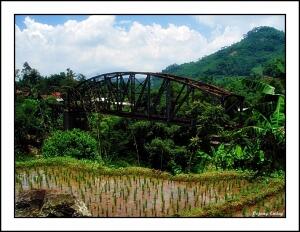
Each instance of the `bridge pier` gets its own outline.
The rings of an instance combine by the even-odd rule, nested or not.
[[[64,130],[70,130],[76,128],[83,130],[88,130],[88,120],[86,112],[76,112],[65,110],[63,116],[63,120]]]

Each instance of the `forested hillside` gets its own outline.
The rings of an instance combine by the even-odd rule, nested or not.
[[[169,66],[163,70],[163,72],[200,79],[212,76],[260,76],[283,77],[285,76],[285,34],[283,32],[271,27],[258,27],[248,32],[241,41],[230,46],[223,48],[215,53],[204,57],[197,61],[179,65],[175,64]]]
[[[109,81],[109,91],[105,91],[105,82],[89,82],[88,88],[94,88],[95,92],[79,91],[77,85],[86,80],[84,75],[75,73],[71,69],[47,76],[42,76],[39,71],[25,62],[22,70],[15,70],[15,105],[14,142],[16,167],[15,182],[16,200],[29,193],[36,195],[37,190],[43,194],[63,193],[63,198],[78,199],[92,217],[248,217],[264,215],[263,217],[285,217],[285,207],[286,133],[285,128],[286,117],[285,110],[285,37],[284,33],[269,27],[261,27],[248,32],[242,41],[197,61],[186,64],[169,66],[164,72],[190,77],[219,86],[234,93],[244,96],[242,104],[228,111],[225,105],[235,98],[222,97],[221,101],[203,91],[195,91],[185,82],[181,87],[178,83],[162,80],[142,79],[132,82],[125,80]],[[175,107],[179,116],[192,118],[194,123],[186,124],[150,120],[149,114],[146,120],[116,116],[102,109],[108,104],[111,108],[120,106],[124,112],[150,113],[149,107],[155,105],[155,113],[168,116],[170,107]],[[53,210],[47,210],[49,204],[41,198],[41,209],[37,209],[34,199],[34,211],[22,200],[16,201],[15,213],[16,217],[70,217],[65,203],[58,203],[59,207],[52,205]],[[67,106],[70,100],[83,105],[78,112],[87,117],[83,121],[81,117],[74,120],[88,124],[85,130],[75,128],[66,130],[67,118],[72,109]],[[82,94],[80,100],[74,99],[67,94],[73,91]],[[119,97],[121,91],[129,93],[122,98]],[[85,107],[93,101],[95,108]],[[130,98],[138,99],[131,105]],[[113,95],[118,96],[116,105]],[[63,207],[63,213],[57,211]]]

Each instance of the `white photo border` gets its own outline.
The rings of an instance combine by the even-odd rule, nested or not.
[[[257,230],[299,230],[299,224],[299,91],[299,1],[267,1],[263,2],[237,1],[202,2],[198,1],[166,1],[162,2],[132,1],[116,1],[102,2],[80,1],[45,1],[41,2],[33,1],[29,2],[17,1],[1,1],[1,8],[1,111],[1,188],[1,212],[2,230],[68,230],[73,231],[86,230],[173,230]],[[182,218],[154,218],[150,219],[144,218],[119,218],[92,218],[64,219],[14,218],[14,94],[14,14],[286,14],[286,62],[287,90],[286,99],[287,116],[286,137],[287,141],[286,180],[286,218],[249,218],[245,219],[233,218]]]

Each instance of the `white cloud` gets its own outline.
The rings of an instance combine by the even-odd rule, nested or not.
[[[238,27],[242,33],[246,33],[247,32],[255,27],[262,26],[269,26],[274,27],[280,30],[284,30],[285,28],[284,16],[282,15],[197,15],[199,16],[194,16],[194,17],[199,23],[208,27],[212,29],[214,29],[218,28],[218,30],[226,28],[228,26]]]
[[[212,28],[213,27],[217,26],[216,25],[215,18],[215,16],[205,15],[201,15],[203,16],[194,16],[198,22]]]
[[[54,26],[40,23],[35,21],[29,17],[24,18],[26,27],[22,30],[16,25],[16,68],[22,68],[22,64],[26,61],[33,67],[39,70],[43,75],[47,75],[64,71],[68,67],[78,73],[82,73],[88,76],[97,73],[102,73],[116,71],[160,71],[168,65],[174,63],[182,63],[192,61],[216,51],[222,47],[229,45],[240,40],[243,33],[238,25],[222,26],[213,18],[205,19],[207,24],[213,29],[213,37],[208,39],[199,32],[186,26],[176,26],[170,23],[166,28],[158,24],[144,25],[138,22],[121,22],[117,23],[114,16],[91,16],[82,21],[71,20],[67,21],[63,24]],[[268,23],[275,23],[271,19]],[[200,21],[204,19],[196,18]]]
[[[207,38],[208,40],[208,50],[216,50],[222,47],[230,45],[238,41],[242,38],[244,34],[256,27],[263,26],[270,26],[284,31],[285,25],[284,16],[268,15],[224,15],[220,16],[212,15],[199,15],[197,16],[193,16],[200,25],[203,25],[209,28],[210,34]]]

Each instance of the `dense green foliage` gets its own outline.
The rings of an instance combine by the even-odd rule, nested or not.
[[[43,77],[36,69],[30,67],[30,65],[26,62],[25,62],[22,70],[16,70],[15,74],[16,84],[16,88],[24,91],[22,92],[27,92],[31,96],[36,98],[43,94],[50,94],[55,91],[59,91],[64,92],[71,87],[76,85],[80,81],[84,80],[84,75],[80,74],[75,74],[72,70],[68,68],[65,72],[61,72],[61,73]]]
[[[211,181],[239,179],[253,179],[254,173],[250,171],[242,171],[228,170],[220,172],[211,171],[209,172],[198,174],[184,174],[172,175],[171,173],[142,167],[124,167],[114,168],[108,167],[102,163],[97,161],[87,160],[79,160],[74,158],[68,157],[54,157],[46,158],[42,157],[37,159],[25,161],[16,161],[16,168],[20,170],[24,169],[42,167],[52,167],[63,166],[75,170],[87,172],[91,172],[95,174],[102,175],[120,176],[127,175],[138,175],[147,177],[151,177],[165,179],[177,181],[183,181],[190,182],[210,180]]]
[[[198,61],[187,64],[170,66],[164,71],[200,79],[208,83],[220,86],[232,92],[245,97],[244,108],[236,115],[227,115],[222,106],[214,103],[207,95],[197,94],[194,102],[190,102],[189,107],[184,106],[179,113],[192,115],[195,119],[195,127],[123,118],[115,116],[92,113],[88,115],[89,125],[89,131],[85,132],[77,130],[62,132],[63,103],[58,102],[51,94],[57,91],[61,92],[63,97],[66,90],[83,80],[83,75],[77,75],[70,70],[46,77],[41,76],[38,71],[32,68],[26,62],[22,71],[16,73],[16,89],[22,93],[16,95],[15,108],[15,149],[18,160],[22,156],[26,157],[35,148],[38,154],[46,157],[61,156],[69,156],[81,159],[96,159],[112,167],[139,166],[169,171],[174,174],[183,173],[201,173],[208,170],[251,170],[259,174],[267,174],[275,170],[285,170],[285,104],[284,33],[268,27],[262,27],[249,32],[242,41],[219,51]],[[178,86],[174,85],[171,91],[178,91]],[[158,92],[154,84],[154,96]],[[159,104],[164,105],[163,99]]]
[[[61,115],[57,115],[52,111],[51,104],[53,103],[53,99],[51,97],[46,99],[35,99],[31,98],[17,97],[15,105],[15,143],[16,153],[29,152],[31,147],[40,147],[44,138],[46,138],[48,133],[51,131],[55,124],[57,128],[60,128],[62,123],[62,119]]]
[[[15,85],[16,89],[15,102],[15,148],[18,158],[22,158],[22,153],[31,153],[35,148],[40,149],[44,139],[48,136],[51,131],[63,129],[63,117],[62,113],[63,107],[63,103],[56,101],[56,97],[52,95],[54,92],[59,91],[61,95],[65,94],[67,90],[81,81],[83,77],[81,74],[77,75],[71,70],[67,68],[67,73],[63,72],[46,77],[41,76],[37,69],[31,68],[29,64],[25,62],[22,70],[16,70],[15,75]]]
[[[285,60],[285,36],[283,32],[270,27],[260,27],[248,32],[241,41],[228,47],[222,49],[213,54],[206,56],[195,62],[186,63],[181,65],[174,64],[163,70],[163,72],[175,74],[195,78],[200,78],[212,76],[248,76],[252,75],[260,76],[265,75],[275,77],[284,77],[285,72],[284,68]]]
[[[80,131],[79,129],[74,129],[69,131],[56,131],[49,136],[45,141],[42,148],[43,154],[45,157],[66,156],[72,157],[80,159],[92,159],[92,160],[97,158],[96,147],[96,140],[90,136],[87,132]]]

